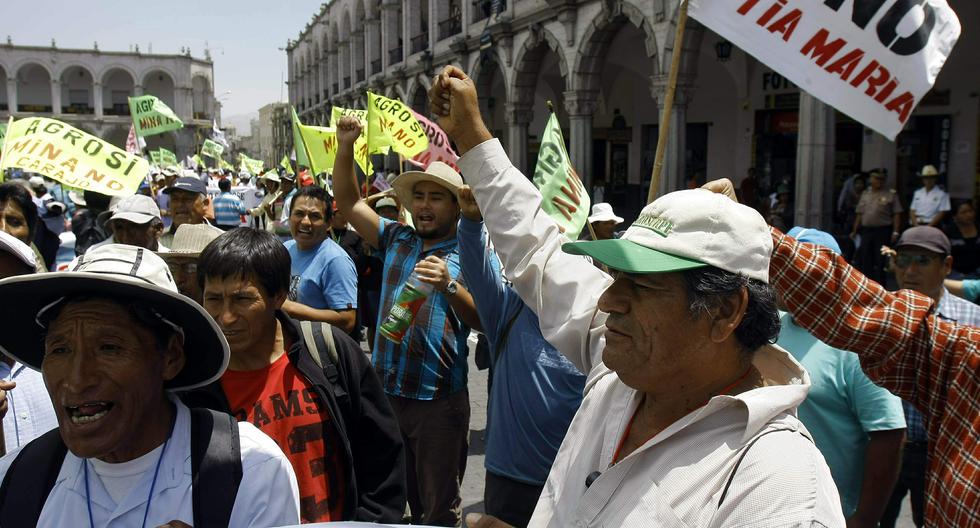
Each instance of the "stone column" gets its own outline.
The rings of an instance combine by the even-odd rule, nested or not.
[[[686,188],[686,108],[693,91],[693,85],[687,80],[678,78],[674,94],[674,102],[671,112],[663,169],[658,196],[677,190]],[[664,100],[666,95],[667,75],[661,75],[653,78],[652,93],[657,102],[658,110],[658,115],[662,116],[664,108]],[[641,181],[646,181],[652,175],[643,175]]]
[[[530,104],[507,103],[505,107],[505,120],[507,124],[507,152],[514,166],[526,174],[528,169],[527,164],[527,150],[528,128],[533,116]]]
[[[134,86],[134,96],[140,96],[144,95],[143,89],[142,85],[137,84],[135,85]]]
[[[597,108],[597,97],[595,92],[585,91],[570,91],[564,93],[565,108],[570,118],[569,155],[573,166],[578,173],[587,191],[591,194],[592,185],[594,181],[592,126],[593,115]]]
[[[93,92],[94,114],[97,119],[104,117],[103,94],[103,88],[101,83],[96,80],[93,84]]]
[[[12,115],[18,111],[17,82],[17,78],[15,74],[7,79],[7,88],[8,110],[9,114]]]
[[[62,115],[62,106],[61,102],[62,98],[60,79],[52,79],[51,90],[52,112],[55,115]]]
[[[831,228],[834,199],[832,181],[835,144],[835,116],[833,108],[821,102],[806,92],[801,91],[797,148],[795,191],[795,225],[827,229]]]
[[[379,36],[381,29],[381,22],[380,18],[375,18],[367,21],[365,35],[365,58],[366,80],[377,73],[372,70],[372,63],[376,54],[383,61],[382,55],[384,54],[382,42],[379,42]]]

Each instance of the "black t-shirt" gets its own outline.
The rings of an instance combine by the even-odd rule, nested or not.
[[[954,270],[964,274],[976,274],[979,267],[980,269],[980,236],[966,237],[962,234],[957,226],[954,224],[946,229],[946,234],[950,241],[952,248],[953,265],[952,266]]]

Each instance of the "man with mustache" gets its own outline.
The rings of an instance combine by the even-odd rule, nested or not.
[[[210,201],[207,192],[207,187],[199,177],[186,175],[177,179],[172,186],[166,188],[163,192],[169,196],[169,209],[172,220],[171,226],[160,238],[160,244],[168,248],[172,245],[174,236],[179,225],[188,224],[203,224],[210,225],[206,218]],[[219,234],[224,231],[212,226]]]

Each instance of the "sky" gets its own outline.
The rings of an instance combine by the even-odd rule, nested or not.
[[[135,43],[144,52],[176,54],[182,46],[189,46],[194,57],[203,58],[205,47],[210,48],[214,65],[215,94],[221,97],[223,118],[252,113],[265,104],[288,99],[288,93],[284,84],[287,63],[284,48],[288,39],[295,39],[308,21],[318,12],[324,0],[169,0],[157,2],[106,0],[90,0],[86,2],[43,0],[14,1],[2,0],[0,11],[0,42],[9,35],[15,45],[49,46],[53,37],[58,47],[91,49],[96,40],[102,51],[129,51]],[[231,94],[220,96],[230,89]]]

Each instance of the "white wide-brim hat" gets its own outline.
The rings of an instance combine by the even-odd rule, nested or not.
[[[593,205],[592,209],[592,213],[588,218],[588,222],[591,223],[609,221],[614,221],[618,224],[624,222],[624,218],[619,216],[614,213],[612,206],[608,203],[601,202]]]
[[[187,390],[207,385],[219,379],[227,367],[230,356],[229,346],[218,326],[206,311],[193,300],[179,293],[165,262],[149,249],[119,244],[109,244],[91,249],[70,265],[70,271],[18,276],[0,280],[0,329],[0,351],[36,370],[40,370],[45,353],[43,339],[46,332],[40,316],[65,300],[78,296],[99,296],[144,307],[162,321],[178,327],[183,333],[185,364],[181,371],[164,385],[167,390]]]
[[[419,182],[428,181],[441,185],[447,189],[458,199],[459,188],[464,185],[462,178],[451,166],[439,161],[434,161],[423,171],[410,171],[402,173],[391,182],[401,203],[406,206],[412,202],[414,186]]]

